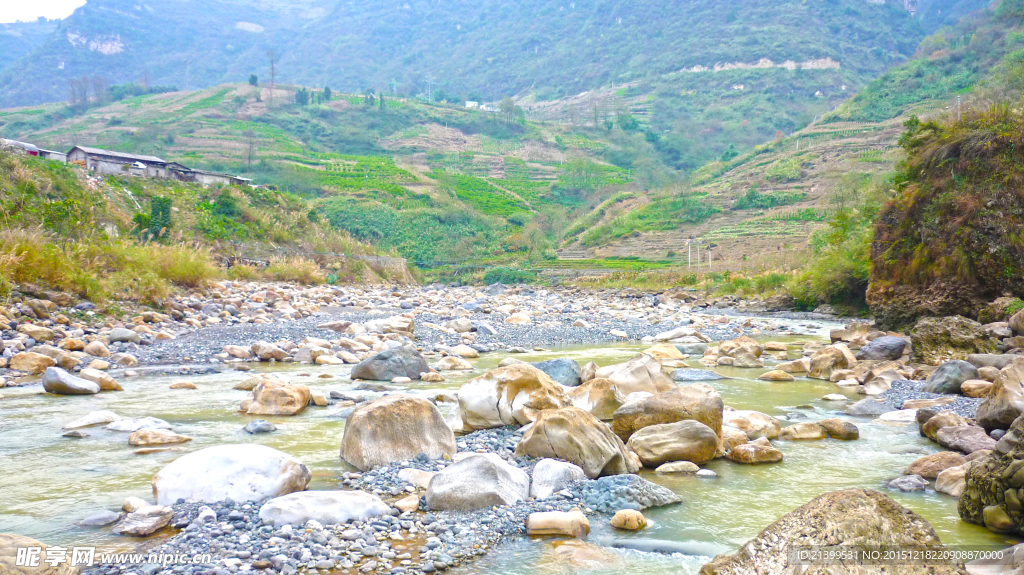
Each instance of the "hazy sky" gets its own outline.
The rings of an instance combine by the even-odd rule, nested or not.
[[[78,7],[85,4],[86,0],[30,0],[26,1],[16,0],[0,0],[0,23],[5,23],[19,21],[31,21],[43,16],[51,19],[56,18],[64,18],[68,16]]]

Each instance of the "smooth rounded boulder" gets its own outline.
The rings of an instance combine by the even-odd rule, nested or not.
[[[546,458],[538,461],[533,471],[530,489],[530,497],[538,500],[547,498],[575,482],[587,479],[585,472],[577,465],[556,459]]]
[[[259,515],[265,525],[279,527],[283,525],[304,526],[307,521],[313,520],[325,526],[342,524],[355,520],[364,520],[388,514],[391,508],[376,495],[360,491],[301,491],[273,498],[260,508]]]
[[[635,401],[628,402],[613,413],[612,429],[623,441],[627,441],[632,434],[648,426],[675,422],[685,420],[695,420],[711,428],[719,436],[721,432],[724,406],[721,397],[711,385],[699,383],[680,387]]]
[[[924,456],[914,461],[910,465],[904,472],[905,475],[919,475],[927,479],[936,479],[941,472],[947,469],[964,465],[966,462],[965,458],[959,453],[948,451],[943,451]]]
[[[454,434],[437,407],[428,400],[404,394],[385,396],[359,405],[350,415],[346,423],[341,445],[341,458],[363,471],[386,465],[393,462],[411,459],[422,453],[432,459],[438,459],[446,455],[454,455],[457,450]]]
[[[782,452],[770,445],[766,443],[747,443],[736,446],[726,453],[726,457],[734,462],[746,464],[755,464],[774,463],[781,462],[783,458]]]
[[[608,379],[615,383],[623,394],[628,395],[635,392],[659,393],[673,389],[678,386],[671,378],[663,372],[660,363],[650,355],[642,354],[624,363],[602,367],[596,370],[595,377]]]
[[[723,412],[723,424],[727,425],[744,432],[749,440],[754,440],[762,437],[768,439],[777,439],[781,430],[781,425],[778,419],[757,411],[747,410],[738,410],[726,407]]]
[[[853,358],[848,349],[844,354],[844,349],[839,346],[843,344],[831,345],[817,351],[810,357],[810,367],[808,373],[808,377],[816,379],[829,379],[834,371],[851,368]]]
[[[351,373],[351,379],[359,379],[381,381],[390,381],[397,377],[407,377],[411,379],[420,379],[421,374],[430,372],[427,362],[417,350],[410,346],[401,346],[383,351],[360,362],[353,367]]]
[[[974,365],[962,360],[954,360],[943,364],[929,376],[923,390],[928,393],[959,394],[962,383],[968,380],[981,378],[977,369]]]
[[[456,431],[468,431],[513,425],[525,425],[533,421],[542,410],[557,409],[571,405],[568,396],[563,388],[542,371],[528,364],[517,364],[496,369],[486,374],[473,379],[462,386],[458,392],[459,408]]]
[[[288,383],[273,379],[266,378],[261,380],[253,390],[253,398],[242,401],[241,410],[251,415],[294,415],[303,411],[313,397],[307,385]]]
[[[855,356],[857,360],[886,361],[892,361],[900,359],[903,356],[907,343],[903,338],[894,336],[881,336],[871,341],[866,345],[861,348]]]
[[[715,457],[719,443],[719,436],[708,426],[693,420],[684,420],[673,423],[648,426],[634,433],[629,439],[626,447],[638,455],[644,467],[653,469],[665,463],[679,461],[688,461],[699,465],[707,462]]]
[[[93,382],[71,374],[61,368],[53,367],[47,367],[42,378],[43,387],[48,393],[52,393],[60,395],[88,395],[95,394],[100,392],[100,386]]]
[[[505,462],[500,456],[492,453],[474,455],[447,467],[435,474],[431,479],[425,496],[427,505],[431,510],[444,511],[469,511],[485,507],[512,505],[527,498],[529,494],[530,478],[526,472]]]
[[[236,502],[261,500],[304,490],[311,479],[311,473],[303,464],[288,454],[269,447],[257,444],[238,444],[210,447],[184,455],[161,469],[152,479],[154,498],[159,505],[170,505],[180,498],[187,501],[213,503],[229,498]]]
[[[999,371],[999,375],[993,383],[987,397],[976,410],[976,420],[979,425],[989,432],[995,429],[1008,429],[1013,422],[1024,410],[1024,357],[1014,361]]]
[[[542,411],[517,445],[516,456],[562,459],[579,466],[589,478],[626,473],[634,473],[639,469],[631,460],[624,444],[607,426],[590,413],[575,407],[567,407],[562,409]]]
[[[782,429],[779,434],[779,440],[786,440],[797,441],[802,440],[818,440],[825,439],[827,435],[825,428],[817,423],[804,422],[793,424]]]

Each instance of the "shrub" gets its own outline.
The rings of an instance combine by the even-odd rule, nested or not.
[[[298,256],[286,259],[282,258],[272,260],[270,264],[264,271],[264,276],[274,281],[298,283],[308,285],[324,284],[326,280],[326,275],[317,262]]]
[[[520,270],[509,268],[500,267],[490,269],[484,274],[483,279],[484,283],[491,284],[495,283],[512,284],[535,283],[538,279],[536,274],[524,270]]]

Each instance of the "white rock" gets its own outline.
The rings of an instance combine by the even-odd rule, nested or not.
[[[389,513],[390,508],[378,496],[360,491],[304,491],[273,498],[259,509],[259,517],[267,524],[277,526],[287,524],[295,526],[301,526],[312,520],[324,525],[335,525],[354,520],[363,520]]]
[[[917,409],[905,409],[903,410],[893,411],[881,414],[878,419],[882,421],[901,423],[911,423],[916,421],[916,417]]]
[[[104,429],[114,431],[133,432],[142,429],[171,429],[171,425],[167,422],[158,418],[148,417],[137,419],[131,419],[121,418],[105,426]]]
[[[101,411],[94,411],[67,424],[62,428],[67,430],[109,423],[121,420],[121,417],[112,411],[103,410]]]
[[[537,499],[546,499],[575,481],[580,481],[586,479],[586,475],[583,469],[574,464],[559,460],[548,458],[540,460],[535,466],[530,489],[530,497]]]
[[[165,467],[155,475],[152,481],[155,498],[158,504],[170,504],[181,498],[187,501],[218,502],[230,497],[235,502],[261,500],[303,490],[311,478],[309,470],[301,463],[290,455],[266,446],[256,444],[218,445],[182,456]]]
[[[827,394],[821,398],[827,401],[845,401],[848,399],[845,395],[839,394]]]

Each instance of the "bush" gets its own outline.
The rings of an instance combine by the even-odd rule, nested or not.
[[[483,279],[484,283],[489,284],[497,283],[508,284],[514,284],[535,283],[538,279],[537,275],[531,272],[509,268],[498,267],[490,269],[484,274]]]
[[[291,282],[309,285],[323,284],[326,280],[326,275],[317,262],[301,257],[293,257],[286,259],[282,258],[272,260],[270,264],[264,271],[263,275],[269,279],[282,282]]]

